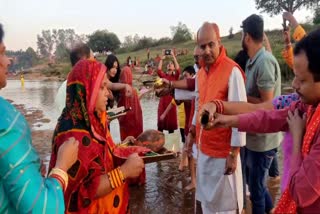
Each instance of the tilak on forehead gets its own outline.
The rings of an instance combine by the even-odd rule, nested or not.
[[[216,38],[218,40],[220,40],[220,34],[218,25],[215,23],[211,23],[205,22],[200,28],[197,33],[197,44],[199,45],[209,43],[214,38]]]

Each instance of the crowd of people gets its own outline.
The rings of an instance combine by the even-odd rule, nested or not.
[[[242,21],[242,48],[234,59],[229,58],[226,50],[221,41],[218,23],[204,22],[197,31],[196,44],[193,54],[194,64],[181,69],[174,51],[163,50],[158,62],[157,74],[164,84],[154,90],[159,97],[157,124],[158,131],[170,136],[175,130],[180,129],[183,146],[179,170],[184,170],[185,166],[189,166],[192,181],[184,188],[189,191],[195,188],[196,210],[205,213],[242,213],[247,209],[246,197],[249,193],[252,206],[251,213],[317,213],[320,209],[320,181],[318,176],[320,165],[319,153],[320,111],[320,72],[320,29],[307,34],[292,14],[285,12],[282,17],[288,21],[294,32],[292,36],[297,43],[293,48],[289,29],[284,29],[284,47],[282,56],[295,75],[291,85],[296,93],[281,96],[281,71],[277,60],[272,53],[272,46],[264,32],[264,22],[260,16],[253,14]],[[32,145],[31,132],[24,117],[12,104],[0,97],[1,120],[0,127],[0,213],[28,213],[37,210],[46,213],[129,213],[129,184],[142,184],[146,183],[143,159],[136,153],[132,154],[122,163],[112,155],[117,146],[110,133],[107,110],[117,105],[132,109],[119,119],[121,141],[135,140],[143,131],[143,114],[138,93],[133,87],[132,60],[128,58],[125,66],[120,69],[120,63],[115,55],[109,53],[104,64],[97,61],[87,44],[79,44],[69,52],[72,69],[58,91],[55,103],[60,114],[52,140],[52,150],[48,175],[44,170],[38,155]],[[281,141],[284,159],[281,180],[281,196],[277,204],[267,188],[267,179],[280,180],[277,156]],[[5,54],[4,33],[0,24],[0,90],[6,86],[6,76],[10,62]],[[163,62],[167,60],[166,69],[163,71]],[[280,131],[286,132],[283,138]]]

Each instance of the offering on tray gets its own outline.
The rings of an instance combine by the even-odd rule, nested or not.
[[[160,88],[164,85],[164,84],[161,78],[157,78],[154,82],[154,87],[155,89]]]
[[[131,154],[136,153],[143,159],[144,163],[149,163],[176,158],[178,156],[177,153],[176,153],[172,151],[168,151],[166,148],[162,148],[158,153],[154,152],[149,149],[145,147],[139,146],[119,146],[114,149],[113,154],[116,159],[116,162],[123,163]]]
[[[145,131],[137,137],[136,142],[135,140],[134,145],[139,146],[143,146],[148,148],[155,152],[157,152],[162,149],[165,143],[165,137],[163,133],[159,131],[150,129]]]

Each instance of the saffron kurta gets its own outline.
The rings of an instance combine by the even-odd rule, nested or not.
[[[245,145],[245,133],[239,133],[237,129],[215,129],[208,131],[203,130],[200,134],[200,125],[197,121],[197,136],[200,149],[197,162],[197,181],[196,196],[197,200],[201,201],[201,205],[204,213],[227,212],[236,212],[237,209],[242,210],[243,205],[242,174],[240,161],[240,157],[237,158],[237,167],[235,172],[230,175],[224,175],[226,160],[231,146],[238,147]],[[246,101],[246,94],[244,82],[244,75],[239,66],[226,56],[223,46],[220,50],[220,54],[215,63],[211,65],[208,72],[202,68],[198,71],[197,76],[199,96],[199,110],[202,105],[215,99],[231,101]]]

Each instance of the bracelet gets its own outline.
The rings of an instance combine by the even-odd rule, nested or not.
[[[56,168],[54,168],[50,171],[49,176],[50,177],[54,178],[58,180],[62,186],[64,191],[65,191],[68,185],[68,174],[64,171],[60,169],[55,167]]]
[[[230,151],[229,154],[233,159],[234,157],[235,159],[236,155],[234,152]]]
[[[216,112],[220,114],[223,114],[224,112],[224,106],[222,101],[220,100],[214,100],[210,102],[214,103],[216,106]]]
[[[113,170],[108,173],[107,173],[111,188],[114,189],[122,185],[125,181],[124,175],[123,174],[121,170],[120,171],[120,167],[117,167],[117,168]]]

